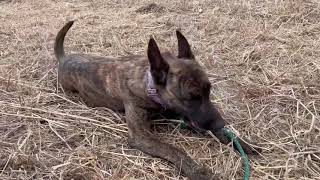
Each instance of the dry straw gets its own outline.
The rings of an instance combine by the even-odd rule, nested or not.
[[[126,0],[103,1],[99,0],[64,1],[36,0],[32,1],[6,0],[0,2],[0,174],[0,179],[175,179],[184,179],[180,172],[164,161],[150,156],[128,147],[126,142],[127,130],[122,114],[103,108],[88,108],[77,95],[64,92],[57,83],[56,61],[53,55],[53,43],[56,33],[68,20],[77,19],[77,22],[68,35],[66,41],[67,52],[82,52],[103,55],[145,54],[147,41],[150,35],[154,35],[161,47],[175,50],[176,46],[175,30],[179,27],[191,43],[198,60],[208,73],[213,86],[212,97],[232,129],[263,150],[262,155],[258,157],[251,157],[252,179],[320,179],[320,125],[319,121],[320,97],[320,10],[319,2],[315,0],[280,0],[266,1],[244,0],[155,1],[155,3],[145,0],[134,1]],[[175,145],[183,149],[198,162],[207,165],[214,173],[219,174],[225,179],[241,179],[243,175],[242,165],[238,155],[229,147],[222,145],[215,139],[179,128],[177,124],[158,121],[153,133],[164,141]]]

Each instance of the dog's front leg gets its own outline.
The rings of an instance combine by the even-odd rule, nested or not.
[[[216,179],[213,174],[210,173],[208,169],[199,165],[194,161],[183,151],[169,144],[161,142],[155,137],[151,134],[147,114],[148,113],[144,108],[139,108],[137,104],[133,103],[126,103],[125,106],[126,115],[126,119],[129,129],[129,137],[128,142],[131,147],[138,149],[147,154],[164,159],[174,164],[177,169],[181,169],[184,174],[192,180],[205,180]]]

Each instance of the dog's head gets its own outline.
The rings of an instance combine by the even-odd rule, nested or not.
[[[194,128],[201,130],[211,130],[215,131],[224,127],[225,123],[218,111],[210,101],[210,93],[211,85],[206,74],[201,67],[196,61],[189,44],[185,37],[178,31],[176,31],[178,42],[178,55],[175,56],[167,52],[161,54],[159,49],[154,39],[151,38],[148,45],[148,57],[150,65],[150,71],[156,86],[157,90],[163,101],[167,103],[169,107],[185,116],[185,120]]]

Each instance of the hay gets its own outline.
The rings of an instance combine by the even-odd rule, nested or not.
[[[67,52],[82,52],[105,55],[145,54],[148,37],[153,34],[162,48],[176,49],[176,40],[173,32],[179,27],[189,40],[200,63],[206,68],[213,86],[213,99],[233,129],[264,150],[261,157],[251,157],[252,165],[252,179],[320,179],[320,125],[319,121],[320,101],[320,13],[319,4],[316,0],[250,1],[158,1],[152,2],[145,0],[137,1],[121,0],[109,1],[97,0],[67,1],[63,2],[46,0],[25,1],[14,0],[0,2],[0,117],[0,179],[71,179],[184,179],[179,172],[166,162],[129,148],[126,142],[127,128],[123,120],[123,115],[104,108],[88,108],[77,95],[65,94],[57,83],[56,61],[53,55],[53,44],[56,33],[67,20],[77,19],[76,23],[68,35],[66,41]],[[181,129],[177,125],[159,122],[154,131],[156,136],[185,150],[198,162],[209,166],[213,173],[219,174],[226,179],[241,179],[243,174],[239,156],[229,147],[222,145],[214,139]]]

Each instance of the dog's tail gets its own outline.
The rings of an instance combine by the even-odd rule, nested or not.
[[[65,56],[64,47],[64,43],[65,35],[66,35],[68,31],[71,27],[73,25],[74,21],[69,21],[69,22],[65,24],[63,28],[59,31],[56,37],[54,47],[54,52],[57,59],[59,61]]]

